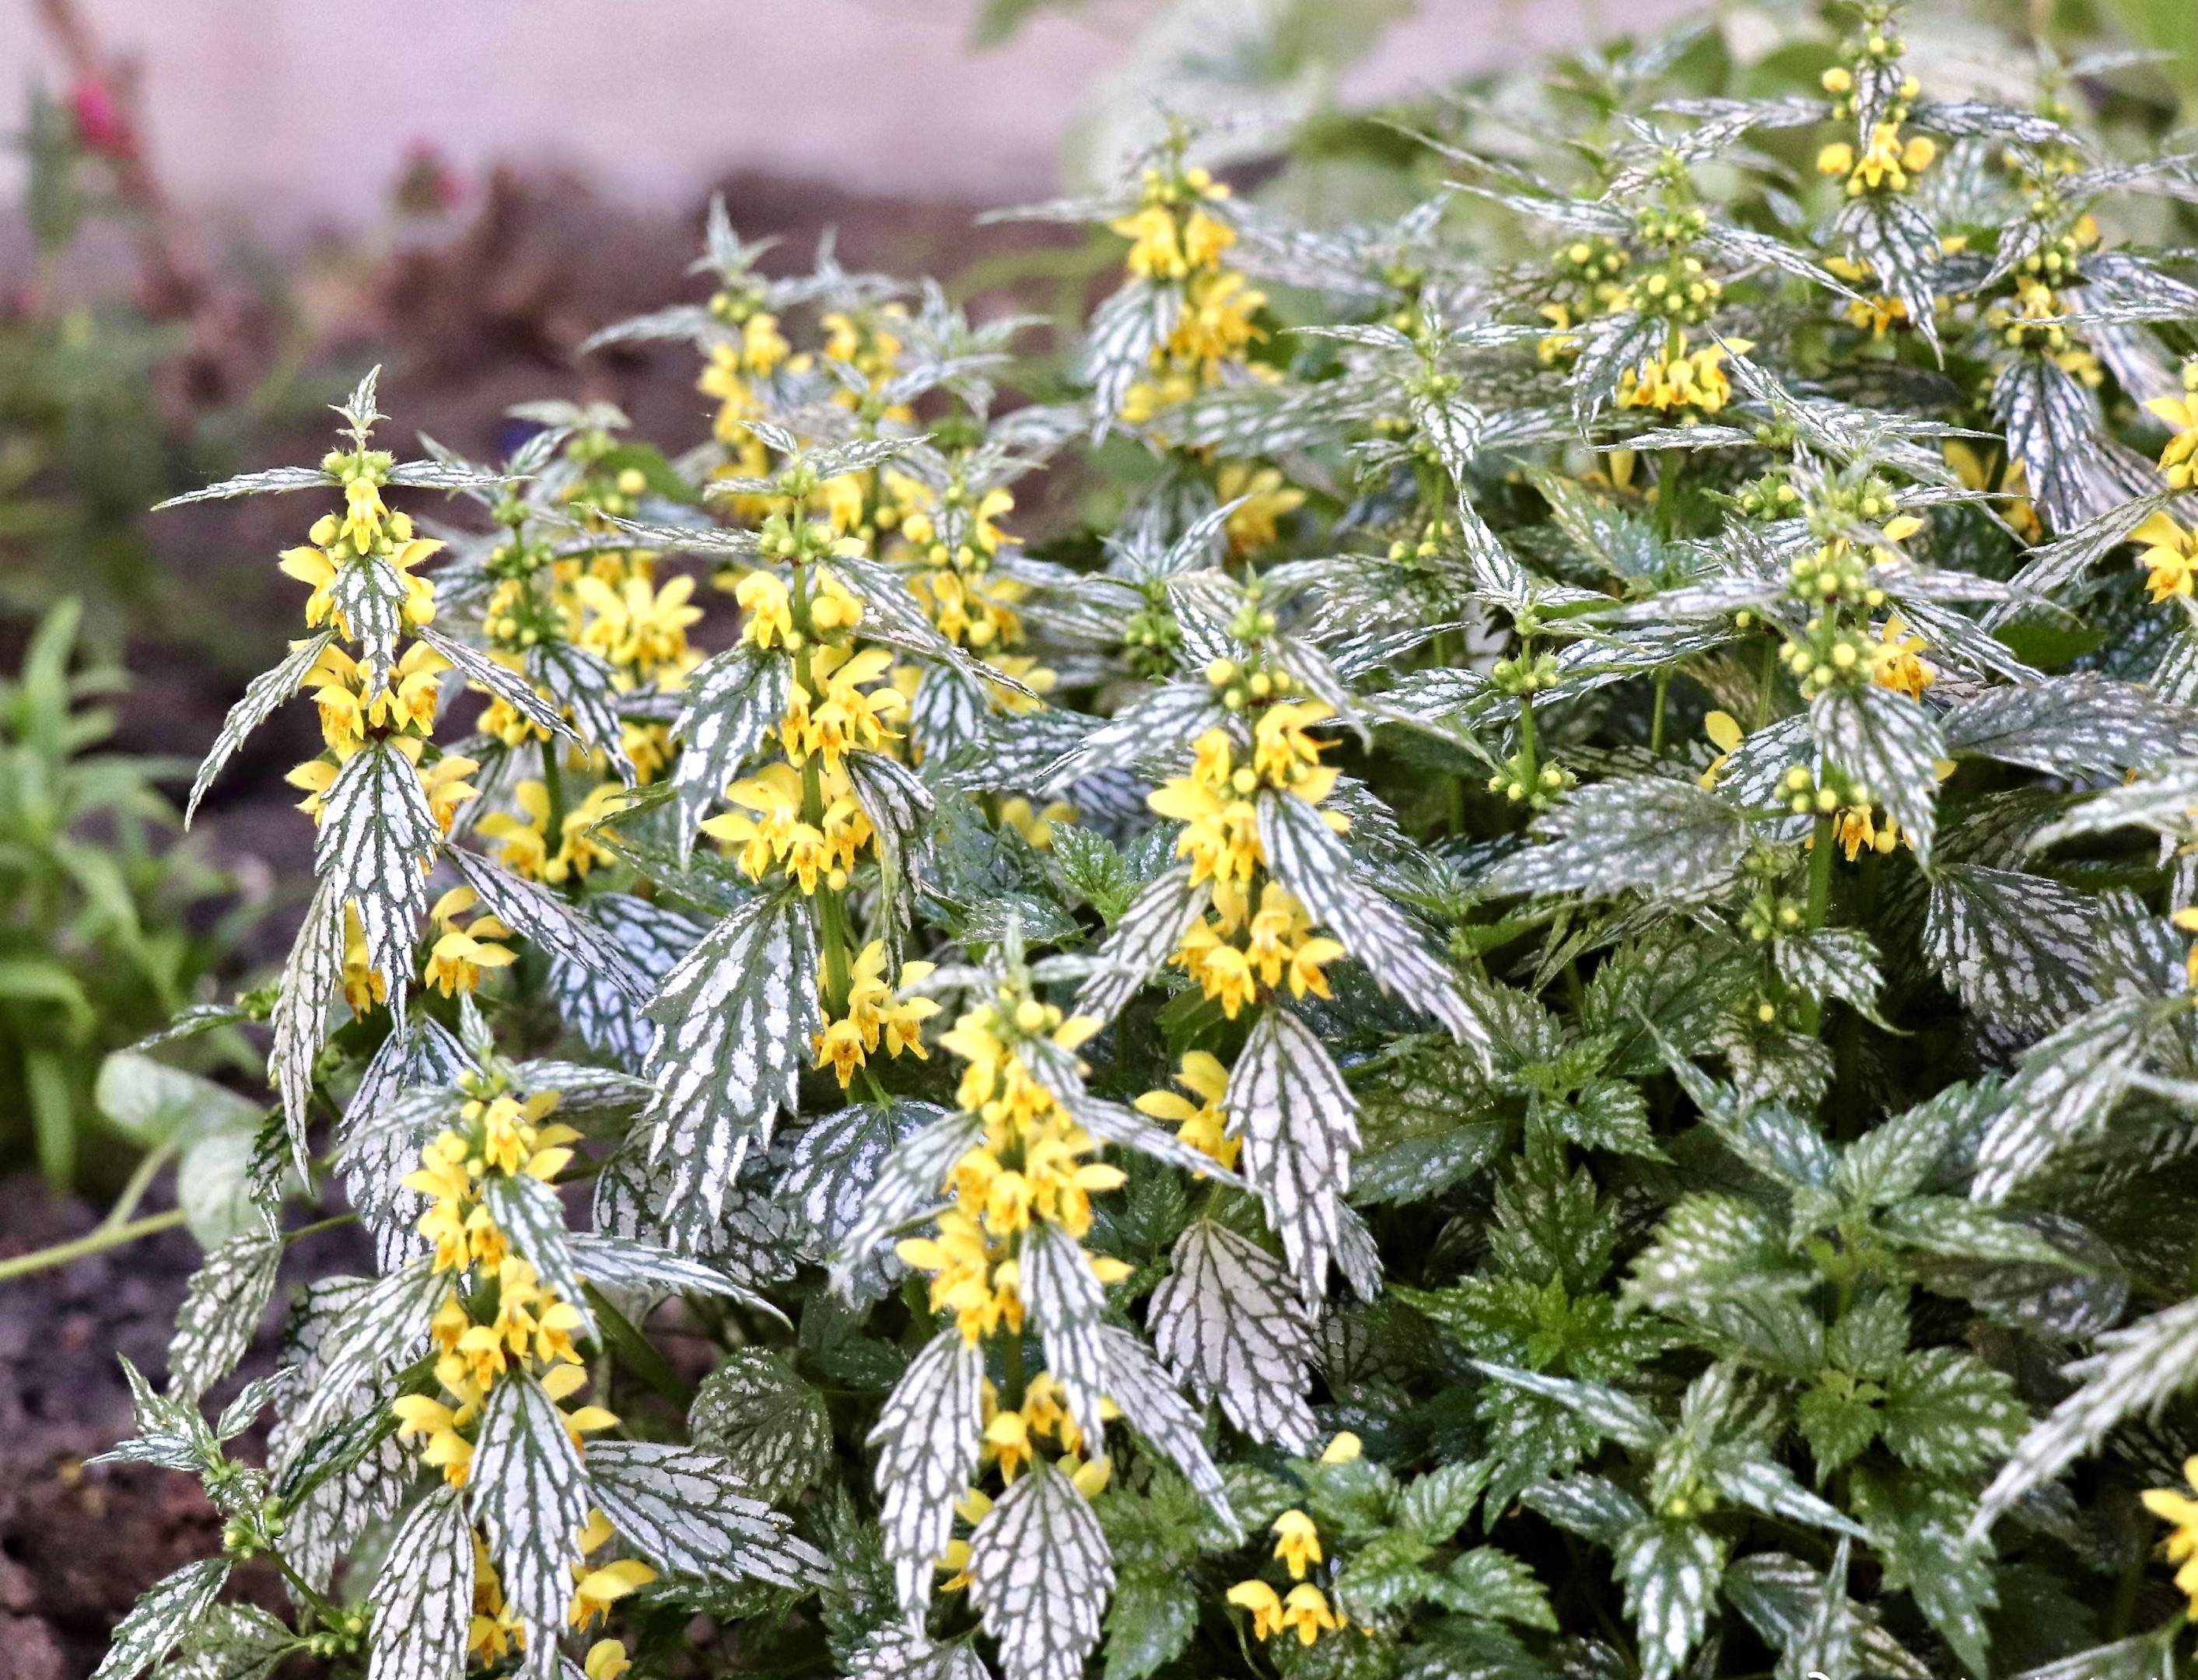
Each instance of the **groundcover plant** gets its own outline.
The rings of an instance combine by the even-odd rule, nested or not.
[[[194,790],[276,706],[309,694],[327,745],[293,774],[317,833],[312,902],[276,985],[177,1023],[264,1020],[277,1096],[244,1179],[259,1210],[195,1279],[162,1393],[138,1381],[138,1433],[112,1455],[196,1472],[226,1520],[222,1552],[162,1581],[120,1626],[102,1676],[260,1677],[300,1649],[378,1680],[712,1672],[950,1680],[1196,1676],[2155,1675],[2169,1671],[2198,1580],[2198,1502],[2177,1489],[2198,1437],[2198,630],[2193,254],[2138,241],[2198,194],[2192,158],[2110,156],[2077,108],[2082,67],[2045,63],[2032,107],[1942,98],[1911,69],[1897,9],[1871,3],[1823,40],[1820,93],[1759,100],[1686,96],[1673,46],[1607,62],[1538,167],[1443,151],[1450,185],[1393,225],[1307,232],[1232,197],[1179,134],[1106,198],[1030,212],[1113,229],[1127,247],[1062,401],[992,412],[1019,320],[973,325],[940,291],[841,268],[768,279],[718,209],[702,262],[718,291],[599,335],[692,344],[714,440],[667,459],[608,409],[535,404],[532,439],[502,463],[397,451],[368,379],[319,466],[259,471],[201,495],[299,492],[305,635],[236,707]],[[275,1287],[285,1198],[334,1179],[375,1238],[379,1271],[298,1291],[282,1369],[204,1421]],[[1065,462],[1107,517],[1034,551],[1014,534],[1018,480]],[[289,1584],[291,1620],[223,1596],[233,1567],[263,1557]],[[224,1446],[271,1411],[264,1468]]]

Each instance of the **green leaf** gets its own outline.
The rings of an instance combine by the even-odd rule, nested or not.
[[[1972,1673],[1986,1670],[1988,1633],[1983,1613],[1998,1602],[1990,1551],[1963,1532],[1972,1514],[1972,1503],[1964,1493],[1910,1471],[1889,1474],[1858,1466],[1851,1474],[1853,1511],[1869,1530],[1884,1568],[1886,1588],[1907,1591]]]
[[[1053,859],[1068,888],[1098,913],[1105,924],[1112,928],[1137,895],[1138,887],[1123,855],[1111,841],[1092,829],[1076,825],[1055,826],[1051,849]]]
[[[162,1659],[206,1614],[230,1575],[229,1561],[216,1557],[189,1564],[163,1579],[142,1595],[113,1631],[108,1652],[93,1674],[93,1680],[131,1680]]]
[[[1663,1680],[1678,1671],[1704,1634],[1723,1569],[1723,1551],[1712,1534],[1691,1523],[1655,1519],[1636,1526],[1616,1545],[1614,1572],[1625,1585],[1625,1607],[1638,1632],[1643,1680]]]
[[[1334,1591],[1346,1615],[1369,1621],[1384,1611],[1424,1598],[1433,1581],[1419,1566],[1433,1550],[1433,1543],[1411,1528],[1402,1528],[1379,1534],[1348,1556],[1335,1580]]]
[[[1104,1624],[1105,1680],[1143,1680],[1180,1655],[1195,1630],[1200,1597],[1190,1584],[1179,1577],[1154,1577],[1128,1572],[1119,1582]]]
[[[1430,1545],[1445,1542],[1468,1520],[1493,1468],[1485,1460],[1443,1465],[1405,1484],[1398,1500],[1399,1520]]]
[[[183,1142],[218,1132],[240,1132],[247,1137],[256,1133],[265,1110],[216,1083],[131,1051],[118,1051],[103,1060],[94,1088],[94,1099],[102,1114],[134,1142],[148,1148]]]
[[[1462,1552],[1443,1573],[1433,1595],[1446,1608],[1462,1614],[1508,1621],[1553,1632],[1560,1625],[1549,1602],[1547,1590],[1529,1564],[1497,1547],[1484,1545]]]
[[[256,1606],[216,1604],[200,1620],[170,1660],[159,1670],[160,1680],[265,1680],[287,1655],[302,1648],[302,1642],[288,1626]]]
[[[807,1490],[823,1473],[832,1451],[832,1430],[823,1396],[795,1374],[782,1353],[759,1347],[730,1349],[698,1390],[689,1419],[693,1441],[724,1455],[753,1496],[768,1503],[781,1503]]]
[[[1912,1354],[1895,1368],[1887,1381],[1882,1426],[1886,1444],[1896,1455],[1920,1471],[1961,1476],[2011,1453],[2029,1422],[2028,1415],[2014,1393],[2011,1380],[1964,1350],[1939,1346]]]
[[[1935,822],[1936,762],[1946,756],[1945,742],[1932,713],[1902,693],[1872,683],[1827,689],[1811,704],[1811,725],[1826,759],[1865,788],[1873,802],[1885,806],[1912,846],[1919,866],[1928,866]]]
[[[1534,823],[1535,831],[1551,843],[1517,851],[1487,877],[1487,890],[1498,894],[1614,896],[1632,890],[1658,899],[1692,900],[1712,894],[1731,879],[1751,841],[1752,828],[1744,814],[1721,797],[1686,781],[1644,776],[1617,777],[1582,788]]]

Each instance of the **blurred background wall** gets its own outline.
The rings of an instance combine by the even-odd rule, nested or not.
[[[1122,91],[1163,56],[1188,57],[1218,84],[1266,82],[1276,52],[1294,55],[1278,103],[1303,108],[1338,90],[1349,102],[1409,95],[1554,47],[1657,26],[1693,8],[1689,0],[1225,0],[1164,11],[1148,0],[1092,0],[1067,12],[1038,10],[994,45],[980,44],[1015,9],[985,0],[372,0],[336,12],[319,0],[79,0],[77,9],[104,44],[142,62],[145,137],[171,192],[193,208],[244,212],[261,236],[280,239],[319,224],[356,228],[377,212],[409,146],[428,141],[465,177],[498,160],[568,164],[637,207],[683,208],[707,182],[733,169],[818,178],[870,195],[998,202],[1055,190],[1103,159],[1113,131],[1092,113],[1103,91]],[[0,84],[12,95],[38,70],[67,82],[37,0],[0,0]],[[0,199],[20,191],[21,166],[7,160]]]

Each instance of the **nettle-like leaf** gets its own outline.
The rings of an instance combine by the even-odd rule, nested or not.
[[[1041,1462],[1006,1491],[980,1521],[970,1539],[971,1598],[997,1646],[1007,1680],[1077,1680],[1100,1635],[1102,1614],[1115,1581],[1113,1558],[1099,1522],[1082,1493],[1066,1475]]]
[[[593,651],[566,641],[544,641],[527,650],[526,675],[532,683],[543,689],[559,710],[571,718],[573,730],[589,748],[604,754],[620,779],[631,787],[638,777],[625,746],[623,724],[616,698],[619,689],[611,667]]]
[[[698,1390],[688,1417],[694,1443],[723,1455],[752,1496],[773,1505],[789,1500],[811,1485],[825,1469],[832,1451],[832,1430],[823,1398],[775,1351],[737,1347],[727,1352]]]
[[[1722,1582],[1724,1595],[1770,1644],[1789,1654],[1823,1648],[1826,1600],[1835,1598],[1847,1624],[1847,1636],[1864,1670],[1901,1680],[1928,1680],[1931,1669],[1879,1625],[1868,1608],[1846,1596],[1839,1570],[1827,1575],[1789,1554],[1759,1553],[1730,1563]],[[1807,1671],[1797,1662],[1780,1667],[1780,1680],[1801,1680]]]
[[[145,1591],[114,1629],[108,1651],[94,1674],[94,1680],[131,1680],[159,1662],[205,1616],[231,1572],[229,1560],[217,1557],[188,1564]]]
[[[1854,1510],[1869,1531],[1883,1566],[1887,1588],[1907,1590],[1962,1662],[1976,1671],[1985,1669],[1989,1636],[1984,1613],[1998,1602],[1990,1550],[1963,1533],[1973,1509],[1967,1493],[1910,1472],[1887,1475],[1858,1466],[1852,1472]]]
[[[647,1000],[675,964],[695,948],[707,930],[706,923],[654,901],[623,892],[591,895],[581,908],[622,954],[625,965],[640,972],[647,982],[647,995],[637,1001],[621,977],[621,968],[602,970],[553,949],[546,985],[565,1023],[593,1049],[609,1055],[631,1070],[644,1067],[654,1032],[644,1012]]]
[[[1731,880],[1751,840],[1751,826],[1742,813],[1718,795],[1688,782],[1663,777],[1616,777],[1579,789],[1534,824],[1551,843],[1516,851],[1492,873],[1486,883],[1491,892],[1547,895],[1564,892],[1606,897],[1636,890],[1654,898],[1686,899],[1713,894]]]
[[[683,1240],[695,1240],[721,1211],[727,1189],[750,1147],[767,1145],[778,1109],[797,1109],[799,1071],[808,1062],[811,1036],[822,1026],[816,980],[816,936],[807,903],[784,893],[759,897],[730,913],[667,975],[648,1012],[658,1029],[646,1073],[659,1094],[642,1118],[651,1127],[650,1154],[670,1159],[672,1174],[664,1217]]]
[[[1200,1416],[1178,1392],[1173,1383],[1136,1334],[1114,1326],[1102,1325],[1097,1333],[1108,1369],[1108,1396],[1117,1403],[1128,1426],[1172,1462],[1230,1533],[1241,1532],[1222,1475],[1206,1448]]]
[[[927,1103],[898,1102],[885,1106],[860,1105],[819,1117],[793,1136],[776,1195],[788,1207],[811,1257],[825,1260],[840,1250],[863,1213],[866,1199],[893,1152],[917,1132],[947,1117],[947,1111]],[[922,1192],[934,1194],[944,1172]]]
[[[1089,1444],[1088,1451],[1094,1458],[1104,1452],[1104,1438],[1101,1400],[1108,1385],[1107,1345],[1101,1337],[1101,1318],[1106,1308],[1105,1293],[1089,1258],[1073,1237],[1050,1223],[1037,1222],[1027,1230],[1020,1251],[1020,1288],[1044,1347],[1047,1369],[1061,1388],[1067,1409]]]
[[[848,1226],[833,1258],[834,1284],[845,1295],[851,1293],[856,1273],[887,1235],[941,1204],[943,1184],[954,1163],[982,1139],[986,1127],[980,1116],[965,1113],[947,1113],[905,1137],[879,1163],[857,1216]]]
[[[334,631],[325,631],[294,643],[285,660],[251,680],[243,696],[232,706],[194,779],[185,808],[184,822],[187,828],[203,797],[228,760],[251,734],[296,692],[301,681],[334,638]]]
[[[387,741],[363,747],[339,771],[326,795],[315,851],[315,871],[330,881],[358,916],[369,963],[387,980],[391,1012],[401,1015],[417,932],[427,909],[426,869],[439,846],[441,835],[413,762]]]
[[[896,939],[908,931],[917,893],[926,835],[934,808],[932,793],[911,770],[883,754],[858,752],[849,754],[846,761],[850,781],[875,835],[879,860],[881,897],[877,923]]]
[[[482,857],[453,846],[445,854],[465,883],[476,892],[482,907],[558,963],[579,967],[617,988],[633,1004],[645,1004],[653,995],[655,975],[633,960],[612,930],[581,911],[566,897]]]
[[[368,1680],[462,1680],[465,1670],[474,1591],[474,1555],[463,1497],[456,1490],[437,1485],[416,1504],[396,1532],[372,1592],[375,1625]]]
[[[554,1187],[529,1175],[489,1174],[483,1183],[483,1203],[500,1229],[510,1239],[514,1252],[533,1265],[540,1281],[580,1314],[582,1334],[591,1340],[599,1337],[593,1311],[584,1293],[580,1273],[568,1238],[562,1201]]]
[[[2059,776],[2116,776],[2160,760],[2198,755],[2198,714],[2166,701],[2143,684],[2115,682],[2088,672],[2053,678],[2044,683],[1987,690],[1951,711],[1943,721],[1945,741],[1950,755],[1989,758]]]
[[[868,1440],[878,1454],[875,1479],[881,1499],[880,1519],[902,1609],[919,1612],[929,1596],[933,1567],[951,1538],[954,1503],[966,1489],[979,1462],[982,1420],[980,1397],[984,1361],[981,1351],[951,1327],[919,1352],[893,1390]]]
[[[1227,1135],[1242,1139],[1245,1176],[1259,1192],[1271,1226],[1280,1236],[1297,1282],[1309,1301],[1324,1295],[1328,1264],[1340,1245],[1339,1207],[1349,1188],[1351,1160],[1358,1145],[1356,1100],[1321,1041],[1299,1017],[1277,1003],[1264,1011],[1253,1027],[1230,1077],[1225,1099]]]
[[[1643,1680],[1663,1680],[1678,1671],[1704,1634],[1723,1570],[1722,1548],[1707,1531],[1691,1523],[1654,1519],[1631,1528],[1615,1548],[1614,1573],[1625,1583],[1626,1607],[1639,1633]]]
[[[441,656],[470,683],[504,703],[539,730],[579,745],[585,745],[555,704],[545,700],[521,672],[498,662],[468,644],[429,625],[416,631],[416,637]]]
[[[2093,901],[2050,879],[1971,863],[1945,863],[1933,875],[1923,947],[1949,989],[1980,1015],[2023,1032],[2050,1032],[2100,1001],[2091,970],[2097,923]]]
[[[1189,864],[1174,866],[1143,889],[1125,910],[1096,954],[1096,967],[1076,996],[1074,1011],[1104,1021],[1112,1020],[1174,953],[1183,934],[1200,918],[1210,898],[1210,888],[1191,886]]]
[[[1904,695],[1875,684],[1829,689],[1811,703],[1809,721],[1824,759],[1865,786],[1875,802],[1886,807],[1913,847],[1919,864],[1928,865],[1935,821],[1935,764],[1947,755],[1943,734],[1931,712]]]
[[[272,1293],[284,1246],[279,1235],[264,1230],[246,1232],[209,1253],[190,1282],[168,1352],[170,1391],[179,1398],[195,1398],[229,1375],[252,1340]]]
[[[677,846],[683,862],[691,847],[700,823],[783,718],[791,683],[791,663],[784,655],[743,642],[705,662],[687,678],[683,706],[670,731],[682,749],[671,770],[677,820]]]
[[[265,1680],[285,1659],[302,1648],[302,1642],[284,1623],[255,1606],[215,1604],[197,1622],[160,1671],[163,1680]]]
[[[481,1528],[509,1607],[528,1626],[530,1644],[551,1639],[562,1625],[573,1584],[570,1567],[579,1557],[578,1540],[598,1498],[557,1407],[532,1375],[516,1371],[507,1374],[492,1390],[485,1408],[466,1485],[468,1516]]]
[[[282,1102],[287,1133],[302,1173],[309,1159],[306,1133],[315,1063],[326,1040],[329,1002],[342,974],[346,944],[342,887],[334,880],[323,879],[311,899],[280,978],[276,999],[269,1018],[274,1040],[268,1061]]]
[[[745,1577],[792,1589],[813,1584],[828,1567],[823,1555],[793,1532],[791,1520],[752,1496],[739,1466],[721,1453],[662,1443],[603,1440],[590,1445],[586,1456],[590,1493],[617,1532],[665,1572],[692,1580],[726,1580]]]
[[[849,1657],[845,1670],[850,1680],[988,1680],[989,1672],[974,1650],[967,1642],[937,1643],[922,1628],[897,1622],[877,1629],[864,1639]]]
[[[396,643],[404,631],[403,609],[408,596],[408,578],[385,555],[368,555],[355,557],[339,567],[330,588],[329,600],[341,623],[359,646],[358,660],[366,693],[371,695],[388,686],[394,666]]]
[[[1302,1300],[1281,1262],[1242,1236],[1210,1221],[1197,1221],[1184,1230],[1173,1249],[1171,1274],[1154,1292],[1148,1312],[1152,1340],[1164,1363],[1202,1402],[1218,1398],[1233,1423],[1258,1439],[1303,1453],[1314,1445],[1317,1431],[1305,1397],[1315,1348]]]
[[[2079,1017],[2026,1053],[2021,1072],[2008,1084],[2005,1104],[1979,1144],[1971,1195],[1981,1203],[1997,1203],[2045,1168],[2055,1154],[2102,1130],[2116,1102],[2139,1069],[2149,1046],[2160,1029],[2163,1006],[2154,998],[2119,996]]]

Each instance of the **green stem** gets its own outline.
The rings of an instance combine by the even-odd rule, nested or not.
[[[1651,756],[1660,758],[1664,751],[1668,691],[1671,681],[1671,672],[1667,670],[1658,671],[1654,679],[1654,693],[1650,743]]]
[[[1811,852],[1809,886],[1805,925],[1812,931],[1823,927],[1829,906],[1835,827],[1834,816],[1827,812],[1816,817]],[[1812,1036],[1821,1028],[1821,1001],[1812,997],[1802,1001],[1800,1012],[1803,1029]]]
[[[1020,1408],[1025,1397],[1026,1381],[1022,1337],[1020,1334],[1010,1332],[1007,1337],[1003,1354],[1003,1375],[1005,1379],[1002,1404],[1003,1410],[1015,1410]]]
[[[358,1223],[358,1216],[356,1212],[346,1212],[321,1219],[284,1233],[282,1240],[286,1245],[319,1232]]]
[[[117,1225],[102,1225],[83,1237],[0,1261],[0,1282],[29,1275],[111,1249],[183,1224],[186,1217],[181,1210],[172,1210]]]
[[[164,1144],[151,1151],[139,1162],[113,1206],[102,1221],[98,1229],[107,1229],[121,1226],[127,1222],[158,1172],[175,1152],[172,1144]]]
[[[1531,693],[1521,693],[1520,699],[1521,780],[1531,794],[1537,786],[1539,771],[1537,740]]]
[[[583,1284],[583,1290],[607,1337],[633,1369],[651,1388],[684,1413],[695,1399],[694,1391],[683,1381],[643,1334],[592,1284]]]
[[[1663,544],[1669,544],[1674,537],[1678,511],[1679,480],[1683,468],[1684,452],[1675,449],[1658,451],[1656,521],[1659,537]]]
[[[544,844],[549,855],[554,858],[561,849],[566,805],[559,756],[560,747],[555,736],[543,741],[540,754],[548,808],[545,819]]]
[[[1751,731],[1763,728],[1767,724],[1775,693],[1779,640],[1775,634],[1765,639],[1761,663],[1755,709]]]

